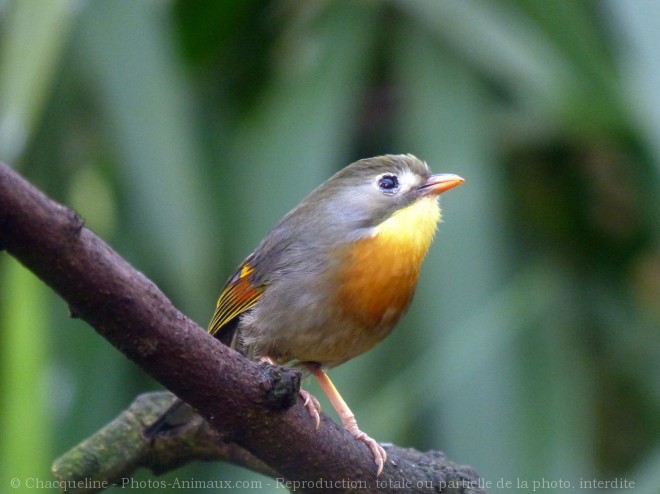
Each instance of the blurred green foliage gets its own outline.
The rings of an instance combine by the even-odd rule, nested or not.
[[[224,279],[279,217],[340,166],[369,155],[410,152],[426,160],[436,171],[462,174],[467,184],[443,197],[444,221],[426,262],[414,306],[398,330],[375,350],[331,373],[366,432],[383,441],[444,451],[457,462],[470,464],[489,480],[572,481],[622,477],[635,482],[635,493],[656,493],[660,487],[660,250],[659,240],[660,88],[660,4],[647,0],[491,0],[328,0],[160,1],[0,0],[0,156],[54,198],[75,208],[93,229],[165,291],[179,307],[205,327]],[[10,479],[47,478],[51,460],[108,422],[139,393],[157,385],[80,321],[68,319],[66,305],[6,255],[0,258],[0,490],[7,491]],[[275,490],[272,482],[231,466],[202,464],[183,468],[166,479],[262,479],[264,490]]]

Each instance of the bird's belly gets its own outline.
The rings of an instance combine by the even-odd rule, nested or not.
[[[334,367],[368,351],[390,333],[394,326],[390,324],[384,324],[380,327],[367,330],[354,326],[352,322],[348,321],[337,320],[329,323],[321,328],[312,328],[297,332],[285,345],[288,354],[284,361],[317,362],[326,367]]]
[[[251,358],[267,356],[276,362],[283,364],[291,361],[318,362],[328,367],[336,366],[369,350],[389,334],[410,305],[417,282],[419,269],[423,255],[417,255],[392,242],[387,243],[381,236],[361,240],[351,245],[343,255],[340,269],[320,282],[323,288],[303,290],[282,289],[276,298],[272,291],[265,294],[253,317],[247,316],[243,322],[243,340]],[[297,296],[286,304],[288,311],[278,311],[270,302],[295,292]]]
[[[295,360],[319,362],[328,367],[338,365],[371,349],[391,332],[409,306],[415,291],[422,256],[415,255],[398,245],[380,237],[375,237],[359,241],[351,246],[350,254],[344,257],[343,267],[331,281],[334,287],[330,292],[336,294],[326,301],[336,309],[324,319],[323,325],[319,327],[299,328],[286,344]]]

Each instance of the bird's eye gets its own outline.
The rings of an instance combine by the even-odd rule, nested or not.
[[[397,176],[391,174],[387,174],[380,177],[377,182],[378,188],[386,194],[391,195],[397,192],[399,188],[399,182]]]

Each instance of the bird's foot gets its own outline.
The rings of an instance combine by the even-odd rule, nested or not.
[[[321,406],[319,402],[312,394],[300,388],[299,393],[302,398],[303,398],[304,402],[303,404],[312,418],[315,419],[316,426],[315,427],[317,431],[320,426],[320,416]]]
[[[372,452],[377,469],[377,477],[381,474],[385,463],[387,460],[387,454],[383,447],[377,442],[359,429],[354,415],[336,389],[325,372],[318,366],[310,366],[307,367],[317,379],[322,389],[337,412],[345,429],[349,431],[356,439],[366,444]]]
[[[366,444],[370,449],[374,457],[374,461],[377,466],[377,477],[381,474],[384,466],[387,460],[387,454],[383,447],[375,440],[359,429],[354,416],[348,416],[344,417],[341,417],[344,427],[358,440]]]

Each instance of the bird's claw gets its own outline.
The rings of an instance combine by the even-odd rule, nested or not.
[[[307,391],[300,389],[299,394],[303,398],[304,402],[303,404],[307,410],[311,417],[315,419],[315,428],[317,431],[320,427],[320,415],[321,407],[319,402],[312,394]]]
[[[366,444],[370,449],[374,457],[374,461],[377,466],[377,478],[382,472],[387,459],[387,454],[384,448],[375,440],[359,429],[351,430],[348,431],[351,432],[356,439]]]

